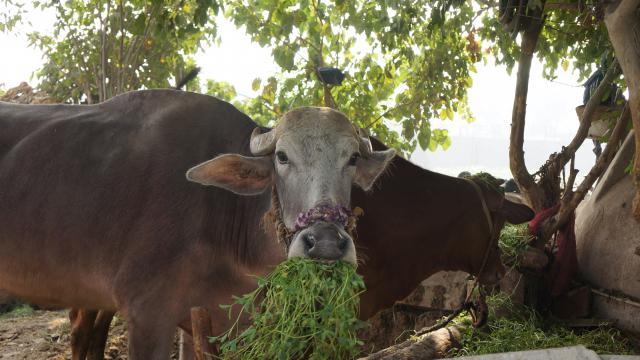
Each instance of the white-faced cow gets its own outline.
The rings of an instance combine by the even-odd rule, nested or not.
[[[481,284],[492,285],[498,281],[504,270],[501,262],[497,242],[500,231],[506,221],[516,224],[531,220],[534,214],[527,206],[509,201],[493,187],[478,182],[475,187],[469,180],[447,176],[421,168],[396,155],[388,167],[388,173],[380,177],[373,191],[366,192],[356,187],[352,190],[352,205],[364,209],[364,214],[358,219],[356,245],[359,253],[365,260],[358,266],[358,272],[363,275],[367,289],[361,296],[360,317],[366,319],[405,297],[424,279],[440,270],[461,270],[479,276]],[[72,338],[74,354],[85,354],[90,345],[90,360],[102,359],[109,323],[113,313],[101,312],[96,320],[96,311],[85,311],[75,320]],[[374,150],[385,151],[386,147],[375,139],[371,139]]]
[[[51,307],[68,307],[120,311],[128,321],[130,359],[167,359],[175,327],[188,321],[191,306],[208,306],[216,318],[216,333],[228,327],[228,318],[215,304],[230,302],[232,294],[242,294],[256,287],[252,275],[262,275],[287,256],[272,234],[264,231],[261,220],[272,205],[272,197],[278,199],[277,220],[289,237],[289,255],[356,262],[355,247],[345,228],[349,211],[352,183],[368,190],[393,156],[393,150],[373,151],[343,114],[327,108],[299,108],[286,113],[273,130],[262,133],[255,123],[230,105],[209,96],[167,90],[131,92],[94,106],[0,104],[0,288],[29,301]]]

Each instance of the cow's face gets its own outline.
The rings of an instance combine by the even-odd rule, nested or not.
[[[246,157],[235,154],[224,154],[187,171],[187,179],[204,184],[221,187],[242,195],[256,195],[275,185],[280,202],[283,221],[287,228],[296,233],[289,248],[288,257],[298,256],[334,260],[340,259],[356,263],[355,247],[351,238],[344,230],[350,207],[351,186],[355,183],[367,191],[394,155],[394,150],[372,151],[369,142],[361,137],[343,113],[327,108],[305,107],[293,110],[285,114],[274,129],[261,135],[257,128],[252,135],[251,150],[256,157]]]

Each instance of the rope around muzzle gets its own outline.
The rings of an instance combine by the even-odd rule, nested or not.
[[[285,246],[285,252],[288,253],[294,237],[298,232],[312,225],[317,221],[325,221],[342,225],[351,238],[355,241],[356,232],[357,218],[363,214],[362,208],[357,207],[352,210],[347,209],[343,207],[319,207],[313,208],[299,214],[296,219],[295,229],[291,230],[285,225],[282,214],[281,205],[275,186],[273,186],[271,196],[271,208],[265,214],[263,221],[274,224],[278,242]]]

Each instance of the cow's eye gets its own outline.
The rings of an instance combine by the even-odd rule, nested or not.
[[[282,164],[286,164],[290,161],[289,160],[286,154],[282,151],[278,151],[277,153],[276,151],[276,157],[279,163]]]
[[[351,166],[355,166],[357,163],[357,162],[361,155],[358,153],[354,153],[350,158],[348,163],[350,167]]]

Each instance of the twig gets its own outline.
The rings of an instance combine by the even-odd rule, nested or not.
[[[380,120],[394,111],[400,108],[414,104],[415,104],[415,100],[413,101],[408,101],[404,103],[395,106],[382,113],[368,124],[363,127],[364,129],[368,129],[375,124],[380,121]]]
[[[569,178],[565,186],[565,194],[573,192],[573,188],[576,177],[579,171],[575,169],[575,155],[571,157],[570,166],[570,171]]]
[[[610,85],[613,81],[620,73],[620,68],[615,58],[598,87],[585,106],[580,120],[580,124],[575,136],[572,140],[558,155],[554,160],[554,164],[551,165],[554,167],[554,174],[559,174],[559,169],[567,164],[577,150],[582,144],[588,135],[588,131],[592,122],[593,117],[605,94],[610,89]]]

